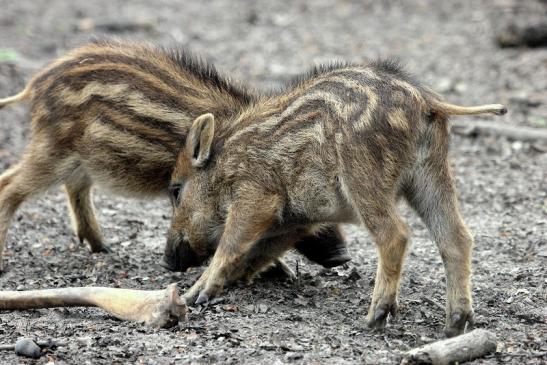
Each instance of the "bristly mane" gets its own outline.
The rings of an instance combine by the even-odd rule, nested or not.
[[[359,67],[368,66],[374,71],[380,74],[406,81],[416,87],[421,89],[421,85],[414,77],[411,73],[407,72],[398,60],[394,59],[379,59],[361,64],[337,60],[324,64],[316,65],[314,66],[306,72],[291,79],[285,84],[285,88],[293,88],[303,84],[308,81],[329,72],[344,68]]]
[[[191,73],[202,82],[212,86],[231,95],[235,98],[246,104],[253,102],[256,98],[247,88],[230,80],[219,73],[214,65],[200,57],[194,55],[190,52],[182,48],[170,48],[158,47],[157,49],[165,54],[178,66],[183,70]]]
[[[356,66],[356,64],[340,60],[336,60],[325,64],[314,65],[307,71],[290,79],[285,83],[284,87],[289,89],[294,88],[305,83],[305,82],[315,78],[323,74],[339,69],[349,67]]]
[[[399,60],[392,58],[387,59],[378,59],[369,63],[369,64],[376,72],[390,76],[407,82],[416,87],[420,88],[420,83],[416,80],[414,76],[405,69]]]
[[[185,72],[189,72],[202,82],[214,88],[231,96],[243,104],[249,104],[257,99],[251,90],[238,83],[235,83],[228,78],[221,75],[217,70],[214,65],[200,57],[196,56],[189,51],[179,46],[171,47],[158,46],[148,43],[140,43],[129,41],[125,41],[118,39],[111,39],[95,38],[90,41],[94,44],[117,47],[128,46],[134,47],[141,52],[150,53],[152,57],[154,53],[160,53],[166,56],[173,64]]]

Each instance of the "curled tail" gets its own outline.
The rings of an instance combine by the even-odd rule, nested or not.
[[[18,102],[27,99],[30,95],[28,88],[26,88],[23,90],[15,95],[1,99],[0,100],[0,110],[4,107],[13,103],[17,103]]]
[[[452,115],[469,115],[489,113],[497,115],[503,115],[507,113],[506,107],[500,104],[491,104],[476,106],[466,107],[447,103],[437,99],[432,99],[434,100],[430,100],[430,105],[433,112],[447,116]]]

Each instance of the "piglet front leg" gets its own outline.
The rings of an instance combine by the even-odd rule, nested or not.
[[[216,251],[209,266],[198,280],[188,291],[184,296],[189,304],[204,304],[220,293],[225,285],[241,278],[247,273],[249,261],[255,256],[254,251],[258,246],[260,239],[270,228],[280,208],[280,198],[276,195],[271,195],[253,190],[253,196],[247,197],[245,193],[240,194],[241,198],[231,204],[228,213],[225,225],[225,229],[222,235]],[[273,251],[278,250],[278,245],[273,244]]]

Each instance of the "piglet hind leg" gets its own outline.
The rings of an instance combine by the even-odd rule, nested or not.
[[[59,307],[89,306],[101,308],[117,318],[129,321],[139,322],[155,328],[170,326],[185,318],[187,311],[186,303],[178,296],[176,284],[171,284],[164,290],[153,291],[99,287],[86,287],[51,289],[23,291],[0,291],[0,310],[17,310]]]
[[[412,181],[405,193],[409,203],[418,213],[428,228],[441,254],[447,278],[445,334],[450,338],[464,332],[466,328],[471,329],[474,324],[474,314],[472,306],[471,285],[471,257],[473,245],[473,238],[463,221],[459,212],[455,186],[448,165],[446,161],[434,170],[435,165],[430,165],[417,170]]]
[[[373,329],[383,329],[386,325],[388,317],[396,315],[398,302],[398,293],[403,264],[408,243],[408,229],[397,212],[394,196],[389,190],[390,185],[379,182],[369,181],[371,185],[363,185],[363,180],[348,174],[348,186],[354,187],[348,193],[351,203],[362,221],[374,237],[378,254],[378,264],[373,293],[366,321],[368,326]]]
[[[31,143],[28,148],[21,162],[9,169],[0,176],[0,273],[3,269],[2,256],[9,226],[13,217],[20,205],[30,198],[48,189],[61,181],[72,172],[73,168],[69,160],[51,153],[51,147],[48,143],[36,144]]]
[[[367,317],[367,325],[373,329],[384,329],[389,315],[393,317],[396,315],[398,303],[398,293],[403,264],[408,242],[408,230],[405,223],[401,219],[396,212],[395,207],[390,208],[386,210],[380,209],[373,210],[371,206],[366,210],[367,214],[364,220],[375,239],[378,253],[378,264],[373,293]]]
[[[0,206],[0,274],[4,269],[3,253],[8,229],[11,218],[20,203],[16,201],[13,203],[11,198],[10,200],[9,193],[4,192],[12,185],[13,178],[19,173],[20,167],[19,165],[15,165],[10,168],[0,175],[0,203],[4,204]]]
[[[84,172],[77,171],[70,176],[65,182],[65,189],[67,194],[74,230],[82,244],[85,240],[88,243],[92,252],[100,252],[107,253],[111,251],[108,246],[104,245],[100,228],[95,215],[91,192],[92,188],[92,182],[90,177]]]

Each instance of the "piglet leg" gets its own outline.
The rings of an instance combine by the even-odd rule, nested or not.
[[[100,287],[80,287],[21,291],[0,291],[0,310],[12,310],[33,309],[57,307],[74,307],[78,306],[99,307],[121,320],[140,322],[152,327],[165,327],[180,319],[184,319],[187,312],[187,307],[185,301],[179,297],[175,284],[171,284],[164,290],[155,291]]]

